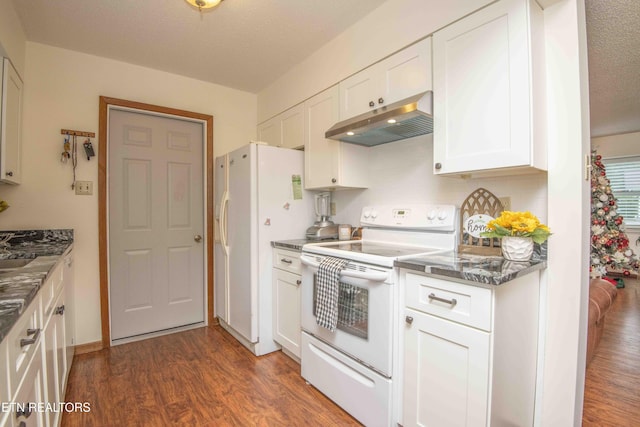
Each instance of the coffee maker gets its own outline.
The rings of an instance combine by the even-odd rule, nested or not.
[[[331,192],[324,192],[315,195],[315,212],[317,219],[313,225],[307,229],[306,234],[307,239],[315,240],[334,239],[338,237],[338,225],[334,224],[330,219],[331,207]]]

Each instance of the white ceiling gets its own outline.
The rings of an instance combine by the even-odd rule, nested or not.
[[[28,40],[123,61],[191,77],[254,93],[266,87],[286,71],[386,0],[225,0],[219,7],[201,14],[181,0],[114,0],[98,1],[76,0],[13,0]],[[593,136],[640,131],[640,0],[586,0],[590,90],[591,127]]]
[[[601,136],[640,131],[640,0],[587,0],[586,5],[589,72],[591,128],[592,136]]]
[[[158,69],[255,93],[272,83],[275,79],[385,1],[381,0],[225,0],[216,8],[200,13],[183,0],[14,0],[13,4],[20,18],[28,40]]]

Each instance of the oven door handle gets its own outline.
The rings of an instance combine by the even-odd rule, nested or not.
[[[386,271],[367,269],[367,271],[357,271],[353,270],[343,269],[340,276],[356,278],[372,281],[382,282],[388,280],[389,273]],[[300,258],[301,263],[307,266],[318,269],[320,264],[310,257],[306,256],[303,253]]]

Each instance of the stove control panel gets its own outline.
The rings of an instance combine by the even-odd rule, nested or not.
[[[453,205],[417,204],[398,205],[381,205],[365,206],[362,210],[360,221],[362,226],[399,228],[429,230],[438,231],[455,231],[456,227],[458,209]]]

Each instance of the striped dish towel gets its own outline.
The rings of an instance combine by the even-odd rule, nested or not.
[[[345,268],[349,261],[337,258],[325,257],[321,262],[319,266],[317,275],[316,298],[316,321],[318,325],[328,329],[332,332],[336,330],[338,318],[338,307],[339,285],[340,272]]]

